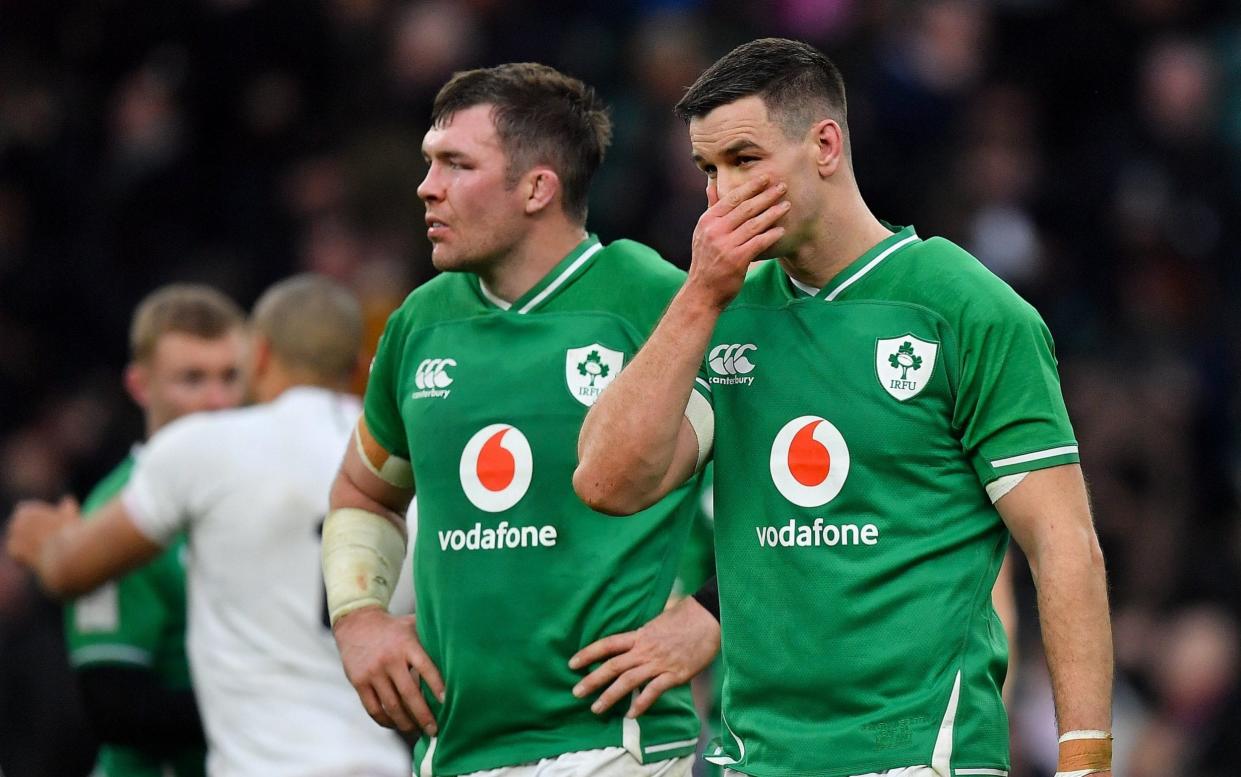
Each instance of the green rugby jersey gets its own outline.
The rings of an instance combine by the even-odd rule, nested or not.
[[[1007,643],[989,596],[1010,537],[984,487],[1000,477],[1078,461],[1078,451],[1061,394],[1050,334],[1035,311],[965,251],[943,239],[922,240],[908,227],[869,250],[813,296],[797,288],[775,260],[757,266],[718,323],[694,388],[715,410],[716,544],[723,636],[725,733],[712,760],[761,777],[837,777],[926,764],[955,775],[1000,773],[1008,769],[1008,726],[1000,694],[1007,663]]]
[[[152,669],[167,687],[179,690],[192,686],[185,648],[186,618],[186,597],[184,559],[185,541],[182,536],[150,563],[66,605],[64,625],[71,664],[76,668],[102,664],[126,664]],[[130,746],[105,744],[100,747],[94,774],[104,777],[188,777],[204,774],[205,749],[201,747],[188,748],[170,755],[158,756]],[[126,458],[94,488],[82,505],[83,514],[88,516],[121,492],[134,469],[133,455]]]
[[[695,510],[696,483],[690,483],[651,508],[623,520],[586,509],[571,489],[580,424],[593,400],[635,354],[685,276],[646,247],[624,240],[603,247],[593,236],[582,243],[521,298],[506,306],[469,273],[444,273],[415,290],[389,321],[379,346],[365,398],[365,420],[374,437],[388,452],[412,462],[419,515],[413,568],[420,640],[444,676],[448,696],[443,705],[425,693],[438,721],[439,737],[419,741],[414,752],[416,774],[452,775],[525,763],[568,752],[623,746],[642,763],[693,753],[699,729],[687,688],[671,691],[638,720],[624,720],[625,703],[600,717],[570,693],[581,675],[566,666],[574,652],[601,637],[637,628],[660,612],[668,597]]]

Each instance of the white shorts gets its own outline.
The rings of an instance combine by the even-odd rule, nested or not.
[[[610,747],[601,749],[572,752],[541,760],[535,763],[474,772],[461,777],[584,777],[588,775],[592,777],[690,777],[694,760],[692,755],[644,764],[639,763],[628,751],[620,747]]]
[[[855,775],[852,777],[945,777],[928,766],[914,766],[899,768],[861,775]],[[731,769],[725,769],[724,773],[725,777],[749,777],[749,776]]]

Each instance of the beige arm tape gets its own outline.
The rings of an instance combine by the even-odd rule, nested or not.
[[[709,457],[713,447],[714,431],[714,412],[711,404],[696,391],[691,391],[687,406],[684,415],[689,422],[696,436],[698,445],[698,454],[695,471],[701,471]]]
[[[371,606],[387,609],[404,560],[406,540],[399,528],[386,518],[371,512],[354,508],[342,508],[330,512],[323,526],[321,557],[330,621],[334,625],[339,618],[358,609]]]
[[[1059,761],[1055,777],[1083,777],[1100,772],[1110,771],[1112,758],[1112,736],[1109,732],[1097,730],[1075,730],[1066,733],[1059,738]]]
[[[408,489],[413,487],[413,478],[412,467],[409,461],[390,454],[376,441],[369,431],[363,436],[365,421],[363,417],[355,428],[354,440],[357,453],[368,470],[388,484],[398,488]]]

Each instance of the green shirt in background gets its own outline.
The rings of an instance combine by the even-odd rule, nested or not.
[[[122,664],[152,669],[169,689],[182,690],[191,686],[185,643],[186,626],[185,539],[181,536],[152,562],[68,604],[63,616],[70,661],[75,669],[102,664]],[[205,749],[198,746],[160,757],[137,748],[104,743],[100,748],[94,774],[104,777],[201,777],[204,773]],[[129,479],[135,462],[131,454],[94,488],[81,507],[87,517],[119,494]]]

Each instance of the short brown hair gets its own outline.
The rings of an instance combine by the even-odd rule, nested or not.
[[[353,294],[325,276],[306,272],[279,282],[267,290],[255,304],[251,320],[254,331],[268,341],[275,356],[287,366],[307,370],[326,380],[335,381],[348,376],[357,365],[363,337],[363,319],[360,306]]]
[[[763,38],[738,46],[705,70],[674,108],[675,114],[684,121],[704,116],[716,108],[749,96],[759,96],[763,101],[772,119],[779,122],[789,137],[800,137],[809,125],[823,118],[832,118],[840,125],[848,150],[847,103],[843,78],[838,68],[816,48],[800,41],[778,38]]]
[[[220,291],[206,285],[177,283],[161,287],[145,297],[136,308],[132,320],[129,334],[131,358],[136,361],[145,361],[151,358],[161,337],[166,334],[177,332],[211,340],[221,338],[244,324],[244,313],[236,303]]]
[[[441,88],[434,102],[431,119],[433,126],[443,126],[456,112],[478,105],[493,105],[492,117],[503,149],[508,159],[507,177],[509,186],[515,185],[518,178],[537,164],[546,164],[555,170],[562,183],[563,205],[566,214],[584,223],[591,179],[602,162],[611,138],[611,123],[606,107],[593,90],[582,82],[551,67],[536,63],[511,63],[489,68],[458,72]]]

